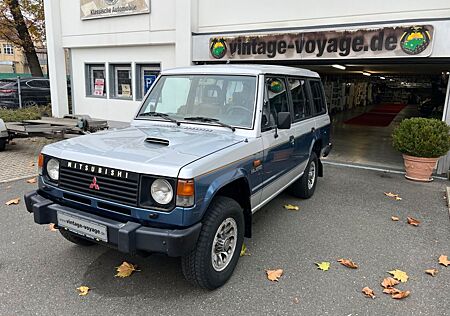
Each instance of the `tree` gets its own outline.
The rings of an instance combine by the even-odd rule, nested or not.
[[[44,7],[43,0],[4,0],[0,5],[0,36],[13,44],[22,48],[26,57],[32,76],[43,76],[38,57],[36,51],[35,42],[43,43],[45,39]]]

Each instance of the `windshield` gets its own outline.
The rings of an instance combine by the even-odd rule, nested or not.
[[[138,115],[138,118],[154,120],[163,120],[162,116],[151,115],[153,112],[160,115],[163,114],[178,121],[196,123],[200,122],[214,125],[214,121],[207,121],[205,118],[213,119],[221,123],[236,127],[247,128],[252,128],[255,108],[255,103],[256,87],[257,81],[255,76],[211,75],[191,75],[187,76],[177,75],[175,76],[162,76],[150,93],[146,99]],[[204,120],[194,121],[200,117]]]

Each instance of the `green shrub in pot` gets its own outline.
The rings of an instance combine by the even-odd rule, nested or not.
[[[393,133],[393,146],[402,153],[410,156],[426,158],[437,158],[446,154],[450,149],[450,126],[438,119],[420,118],[412,118],[403,120]]]

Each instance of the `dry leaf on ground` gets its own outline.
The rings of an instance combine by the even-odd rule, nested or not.
[[[447,267],[450,263],[449,259],[448,261],[448,256],[442,255],[439,258],[439,264],[443,265]]]
[[[368,287],[364,287],[362,290],[362,291],[366,296],[371,298],[374,299],[375,297],[374,291]]]
[[[395,288],[391,287],[389,288],[387,288],[383,289],[383,293],[393,295],[391,294],[396,294],[401,292],[401,291]]]
[[[382,281],[381,286],[385,288],[389,288],[394,286],[400,283],[396,280],[390,277],[389,277],[387,278],[386,278]]]
[[[79,296],[86,296],[90,290],[90,288],[86,286],[81,286],[76,289],[79,291]]]
[[[26,182],[30,184],[35,184],[37,182],[36,178],[32,178],[26,181]]]
[[[20,198],[18,198],[10,200],[5,203],[7,206],[11,205],[15,205],[19,204],[20,200]]]
[[[59,231],[55,228],[55,224],[54,223],[50,223],[48,226],[49,231],[54,232]]]
[[[410,291],[399,291],[398,293],[392,294],[392,296],[391,297],[395,299],[402,299],[408,297],[410,293]]]
[[[397,194],[390,192],[384,192],[384,193],[387,197],[394,198],[396,200],[402,200],[402,198]]]
[[[284,208],[288,210],[292,210],[297,211],[300,209],[299,206],[288,204],[283,206],[285,207]]]
[[[391,219],[393,221],[399,221],[399,217],[395,216],[392,216]]]
[[[328,271],[330,266],[330,262],[320,262],[322,263],[317,263],[315,264],[319,267],[317,268],[323,271]]]
[[[293,303],[295,304],[299,304],[300,301],[298,297],[296,297],[293,299]]]
[[[283,274],[283,270],[281,269],[277,269],[273,270],[266,270],[267,278],[268,280],[273,281],[279,281],[279,279]]]
[[[408,278],[409,278],[406,272],[396,269],[397,270],[389,271],[387,272],[394,276],[393,277],[393,278],[402,282],[407,282]]]
[[[245,244],[243,243],[240,254],[241,258],[243,256],[250,256],[250,253],[247,252],[247,248]]]
[[[416,226],[416,227],[420,225],[418,224],[422,223],[418,220],[412,217],[407,217],[407,220],[408,224],[413,225],[411,226]]]
[[[357,269],[358,267],[358,265],[349,259],[340,259],[336,261],[347,267],[353,269]]]
[[[425,272],[426,273],[434,277],[438,272],[438,270],[436,269],[429,269],[425,270]]]
[[[124,261],[120,266],[116,268],[117,274],[114,276],[123,278],[128,277],[135,271],[140,271],[136,269],[137,267],[137,266]]]

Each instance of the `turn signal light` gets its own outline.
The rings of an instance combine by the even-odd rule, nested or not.
[[[44,163],[44,158],[43,154],[39,154],[38,159],[38,169],[39,175],[42,175],[42,170]]]
[[[176,202],[177,206],[185,207],[189,207],[194,205],[195,189],[194,180],[183,180],[179,179],[177,185],[177,197]]]

